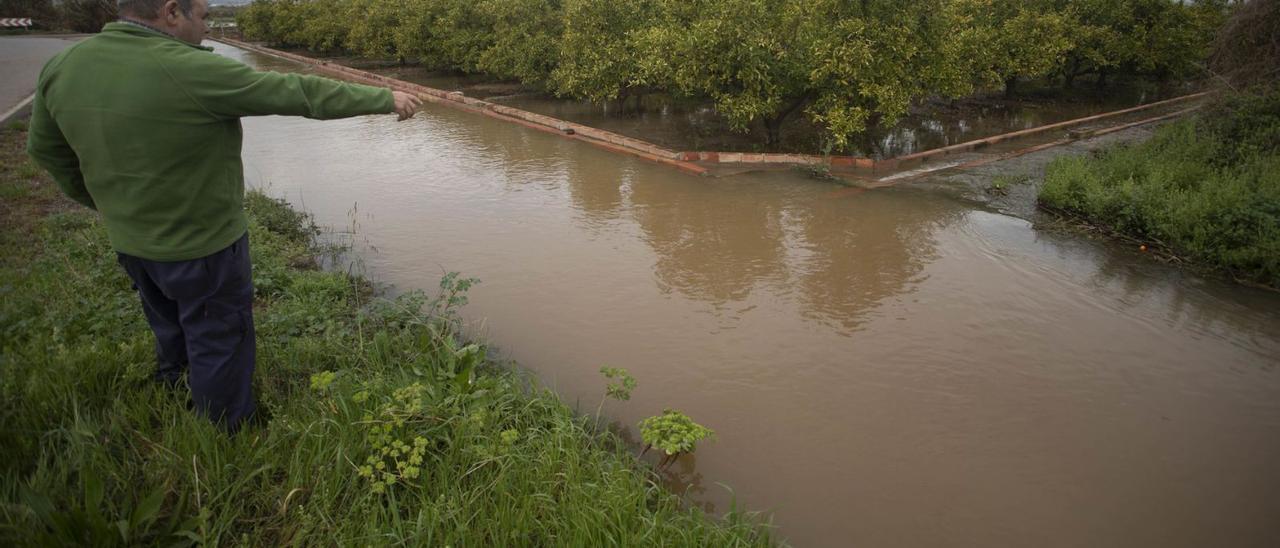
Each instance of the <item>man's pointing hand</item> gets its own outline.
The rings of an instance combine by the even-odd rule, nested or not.
[[[399,122],[413,117],[422,103],[421,99],[415,95],[398,91],[393,91],[394,105],[395,112],[399,115]]]

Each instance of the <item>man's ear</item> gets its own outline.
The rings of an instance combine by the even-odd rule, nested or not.
[[[161,8],[161,15],[162,19],[171,24],[175,24],[182,18],[182,12],[177,0],[167,0]]]

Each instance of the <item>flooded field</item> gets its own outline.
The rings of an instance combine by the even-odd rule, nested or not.
[[[273,117],[244,120],[246,177],[340,229],[358,224],[359,250],[372,275],[401,289],[432,288],[447,269],[482,279],[465,311],[475,330],[582,409],[593,411],[605,389],[599,366],[626,367],[640,382],[630,402],[605,404],[605,414],[625,426],[673,406],[717,431],[718,439],[672,467],[668,483],[704,509],[724,512],[733,498],[748,509],[770,511],[780,535],[796,546],[1276,546],[1280,538],[1280,296],[1177,272],[1132,253],[1072,236],[1038,231],[1024,220],[987,211],[932,191],[895,188],[853,192],[788,171],[702,179],[558,137],[430,105],[415,120],[397,124],[391,115],[327,122]],[[218,44],[216,51],[264,68],[291,70],[285,63]]]
[[[746,133],[735,131],[708,105],[656,95],[603,104],[556,98],[547,94],[531,93],[516,84],[492,82],[481,76],[447,75],[417,67],[378,67],[366,61],[343,60],[359,67],[384,75],[439,89],[463,91],[466,95],[646,140],[672,150],[763,151],[764,133],[761,127],[751,127]],[[840,154],[878,158],[894,157],[1004,133],[1136,106],[1194,92],[1192,87],[1171,85],[1159,90],[1144,90],[1129,85],[1102,90],[1082,84],[1069,101],[1056,90],[1040,90],[1040,98],[1033,94],[1017,99],[990,98],[931,102],[891,126],[873,130]],[[783,125],[781,152],[820,153],[824,150],[820,129],[798,112]]]

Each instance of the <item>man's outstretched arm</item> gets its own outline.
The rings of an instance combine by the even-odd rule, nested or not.
[[[166,66],[167,70],[198,104],[215,116],[228,118],[261,115],[292,115],[324,120],[371,114],[397,112],[402,120],[411,117],[422,102],[415,96],[382,88],[342,82],[318,76],[287,73],[257,71],[237,61],[199,50],[192,50],[179,66]]]
[[[33,160],[41,167],[48,171],[62,191],[69,197],[91,209],[96,209],[95,203],[85,187],[84,178],[80,168],[80,160],[49,113],[43,97],[43,91],[38,88],[34,99],[28,133],[27,151]]]

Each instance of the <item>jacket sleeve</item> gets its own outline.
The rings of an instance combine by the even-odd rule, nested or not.
[[[96,205],[86,188],[79,158],[66,139],[46,107],[42,89],[38,89],[35,95],[29,127],[27,149],[29,155],[38,165],[48,171],[58,186],[66,195],[89,208],[96,210]]]
[[[342,82],[317,76],[287,73],[257,71],[242,63],[207,51],[192,49],[180,57],[180,64],[166,66],[167,71],[196,103],[216,117],[223,118],[263,115],[292,115],[324,120],[371,114],[389,113],[394,110],[393,95],[388,89]]]

